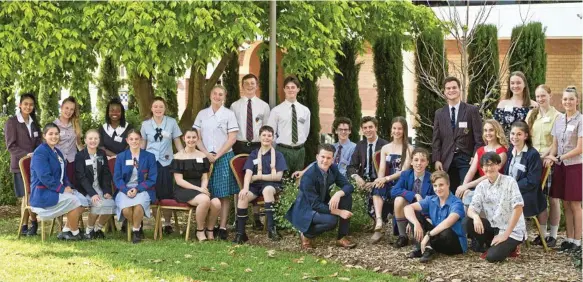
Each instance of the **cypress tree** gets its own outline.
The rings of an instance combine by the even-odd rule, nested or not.
[[[320,143],[320,130],[321,128],[319,116],[319,102],[318,98],[319,94],[319,89],[317,85],[317,79],[312,79],[305,77],[300,78],[301,88],[298,97],[299,102],[309,108],[311,114],[310,117],[310,131],[306,141],[304,144],[305,150],[305,161],[304,166],[314,161],[317,153],[317,148]]]
[[[5,79],[0,82],[0,105],[2,105],[2,110],[1,108],[2,114],[9,116],[15,115],[16,104],[14,92],[14,88],[13,80],[9,79]]]
[[[399,36],[391,35],[385,35],[376,40],[373,46],[373,60],[374,70],[377,86],[377,101],[376,116],[379,122],[378,134],[385,139],[389,137],[392,117],[401,116],[405,117],[405,104],[403,90],[403,60],[401,51],[402,45],[402,41]]]
[[[121,83],[118,78],[119,72],[117,63],[112,56],[105,56],[101,62],[100,71],[97,85],[98,89],[97,96],[97,105],[99,120],[104,120],[104,111],[107,104],[111,99],[116,98],[120,98],[118,93]]]
[[[342,43],[342,52],[345,54],[336,53],[336,63],[340,73],[335,73],[334,78],[334,113],[335,117],[347,117],[353,122],[353,129],[350,138],[353,142],[358,142],[360,138],[359,131],[359,127],[362,115],[362,109],[361,100],[359,95],[358,80],[360,70],[362,63],[356,63],[357,53],[357,42],[354,40],[347,40]]]
[[[162,73],[158,75],[157,86],[155,90],[155,95],[164,98],[166,102],[166,109],[165,114],[176,119],[178,118],[178,113],[177,90],[176,71],[171,68],[167,74]]]
[[[535,100],[535,90],[537,86],[544,83],[546,78],[547,56],[545,48],[545,30],[540,22],[532,22],[525,25],[521,25],[513,28],[511,36],[511,47],[515,43],[515,48],[510,57],[509,62],[509,72],[522,71],[526,76],[530,91],[531,99]],[[510,90],[508,85],[507,91]]]
[[[227,90],[227,95],[225,103],[225,107],[229,108],[233,102],[237,101],[240,97],[239,76],[239,61],[238,52],[233,52],[229,61],[228,62],[223,75],[223,84]]]
[[[499,98],[500,91],[499,78],[499,58],[497,28],[495,25],[487,24],[482,24],[477,26],[472,40],[468,47],[468,75],[473,78],[469,82],[467,103],[476,105],[483,110],[481,113],[483,117],[487,117],[491,116],[494,109]],[[490,95],[486,101],[483,100],[490,91]]]
[[[415,128],[416,132],[415,142],[416,146],[427,148],[431,153],[431,146],[435,111],[445,105],[445,100],[440,96],[443,82],[446,76],[448,68],[444,47],[443,33],[437,29],[430,29],[422,32],[415,40],[415,68],[417,87],[417,96],[416,105],[417,111]]]

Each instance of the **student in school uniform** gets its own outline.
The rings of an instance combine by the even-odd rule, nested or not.
[[[157,198],[155,188],[158,166],[155,156],[147,151],[140,148],[141,141],[142,137],[139,131],[133,129],[128,132],[127,143],[130,145],[128,149],[117,155],[116,160],[114,174],[114,184],[119,190],[115,198],[116,212],[119,221],[123,221],[125,217],[132,219],[132,243],[139,243],[142,239],[140,231],[140,226],[144,216],[148,218],[151,218],[150,203]]]
[[[19,111],[16,115],[7,120],[4,128],[5,136],[5,142],[7,149],[10,154],[10,170],[13,175],[14,181],[14,189],[16,197],[25,202],[28,199],[23,199],[25,193],[24,188],[24,184],[19,166],[19,160],[23,157],[29,155],[42,143],[42,136],[36,115],[35,107],[36,105],[36,100],[33,94],[29,93],[25,93],[20,96]],[[29,212],[24,210],[25,214],[23,224],[20,231],[23,235],[33,236],[37,234],[38,224],[35,214],[31,213],[30,216],[31,221],[30,228],[28,224],[29,218]]]
[[[53,123],[48,123],[43,129],[43,138],[46,141],[34,150],[31,162],[31,190],[30,203],[32,210],[40,220],[46,220],[55,218],[62,215],[66,215],[67,220],[62,232],[56,237],[63,240],[81,240],[82,236],[79,231],[78,224],[79,218],[83,211],[83,207],[88,205],[86,198],[77,191],[73,189],[66,173],[66,161],[63,155],[55,146],[59,143],[60,135],[59,127]]]
[[[183,151],[183,146],[180,138],[182,134],[177,122],[174,118],[165,115],[166,103],[162,97],[155,97],[152,102],[151,109],[149,116],[141,125],[142,142],[141,147],[155,156],[157,164],[157,175],[155,187],[156,197],[151,199],[152,201],[166,199],[174,199],[174,194],[173,175],[170,170],[170,165],[174,156],[172,144],[174,144],[178,152]],[[173,233],[171,222],[172,211],[164,211],[163,218],[164,216],[163,231],[166,235]]]
[[[86,232],[83,237],[86,239],[101,239],[106,238],[102,229],[107,221],[115,212],[115,202],[113,198],[112,183],[112,177],[107,160],[106,153],[102,150],[98,149],[99,139],[99,132],[95,129],[90,129],[85,134],[85,140],[86,148],[78,152],[75,159],[75,173],[78,185],[77,188],[81,193],[85,195],[90,204],[91,209],[88,218]]]
[[[60,128],[60,140],[56,147],[62,152],[67,163],[66,168],[66,172],[70,181],[75,181],[75,169],[74,162],[76,153],[83,148],[81,139],[82,137],[82,131],[79,118],[79,107],[75,97],[70,96],[61,102],[60,116],[53,122]],[[76,185],[74,182],[71,184]]]
[[[99,129],[100,141],[99,148],[104,151],[108,157],[113,157],[129,148],[126,140],[127,134],[132,127],[126,120],[124,107],[119,99],[113,98],[107,105],[105,112],[105,122]]]
[[[420,201],[428,196],[434,195],[434,193],[430,178],[431,174],[426,169],[429,163],[429,152],[423,148],[415,148],[411,154],[411,169],[402,172],[400,178],[391,190],[391,198],[394,199],[394,213],[397,223],[399,235],[398,239],[394,246],[400,248],[408,245],[409,241],[406,231],[408,222],[403,211],[406,205]]]
[[[297,95],[300,90],[300,82],[295,76],[288,76],[284,81],[284,89],[286,100],[272,109],[269,119],[268,124],[274,129],[276,138],[275,143],[277,144],[276,149],[281,152],[284,156],[290,172],[300,171],[304,168],[305,156],[305,150],[304,146],[310,131],[310,120],[311,114],[309,109],[297,101]]]
[[[261,143],[261,147],[255,150],[249,155],[243,168],[245,175],[243,187],[239,194],[237,208],[237,235],[233,242],[239,244],[249,241],[245,231],[245,226],[247,219],[248,204],[259,196],[263,195],[268,228],[268,236],[271,240],[276,241],[280,240],[281,236],[277,233],[274,220],[275,204],[275,196],[282,188],[282,179],[283,173],[287,168],[283,154],[275,150],[272,145],[274,132],[270,126],[262,126],[259,132]]]

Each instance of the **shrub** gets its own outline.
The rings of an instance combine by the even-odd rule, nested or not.
[[[1,126],[0,129],[0,190],[0,205],[16,205],[16,198],[13,189],[14,185],[13,180],[13,175],[10,171],[10,154],[6,148],[4,132],[4,126]],[[3,114],[0,118],[0,124],[4,125],[9,117]]]
[[[142,120],[136,106],[136,108],[128,109],[125,113],[126,117],[126,121],[134,128],[140,131]]]

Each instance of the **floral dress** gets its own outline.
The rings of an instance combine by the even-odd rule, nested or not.
[[[507,140],[510,136],[511,125],[516,121],[520,120],[525,121],[528,113],[530,109],[529,107],[506,107],[504,108],[496,108],[494,115],[494,119],[499,122],[502,126],[504,130]]]
[[[373,188],[369,196],[368,201],[368,211],[369,215],[374,219],[376,218],[373,201],[373,196],[379,196],[386,202],[383,206],[382,219],[386,220],[388,214],[393,212],[393,205],[391,201],[390,193],[391,189],[395,184],[397,180],[393,180],[395,181],[386,182],[382,188]],[[401,166],[401,154],[388,154],[385,159],[386,163],[385,176],[391,175],[399,171]]]

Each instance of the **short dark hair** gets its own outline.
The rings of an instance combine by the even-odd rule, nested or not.
[[[374,122],[372,123],[376,126],[374,127],[378,127],[378,120],[374,117],[370,116],[366,116],[362,118],[361,123],[361,128],[365,123],[370,122]]]
[[[291,82],[292,84],[293,82],[296,86],[296,87],[300,88],[300,83],[297,77],[293,76],[287,76],[284,80],[283,87],[285,88],[286,85]]]
[[[259,130],[259,135],[260,135],[265,131],[267,131],[273,134],[271,135],[274,135],[274,130],[271,126],[267,125],[262,126]]]
[[[60,133],[60,129],[56,124],[51,122],[52,123],[47,123],[43,128],[43,136],[46,135],[49,130],[53,128],[56,128],[59,133]]]
[[[432,184],[436,182],[439,179],[444,179],[449,186],[450,183],[450,179],[448,174],[444,171],[436,171],[432,173],[430,179]]]
[[[336,150],[334,146],[330,144],[319,144],[318,147],[318,154],[323,150],[334,153],[336,152]]]
[[[134,128],[133,128],[129,130],[126,136],[128,136],[125,138],[129,137],[132,134],[136,134],[142,138],[142,134],[141,134],[140,130],[138,130]]]
[[[125,109],[121,101],[117,98],[113,98],[113,99],[109,101],[106,107],[105,114],[105,119],[107,124],[109,125],[111,124],[111,120],[109,116],[109,111],[111,106],[114,105],[119,105],[121,109],[120,126],[124,127],[126,126]]]
[[[502,161],[500,156],[495,152],[487,152],[483,154],[479,161],[480,161],[480,166],[484,166],[489,162],[493,163],[494,164],[501,164]]]
[[[241,81],[241,84],[243,84],[245,80],[251,79],[255,79],[256,82],[258,82],[258,78],[254,74],[250,73],[244,76],[243,77]]]
[[[341,123],[342,124],[347,124],[350,130],[352,129],[352,121],[349,119],[345,117],[339,117],[335,119],[333,123],[333,130],[335,131]]]
[[[420,154],[424,155],[429,161],[429,151],[427,149],[420,147],[416,147],[411,154],[411,158],[413,158],[416,154]]]
[[[457,77],[453,76],[449,76],[444,79],[444,83],[443,84],[445,88],[445,84],[446,84],[450,82],[454,81],[458,84],[457,85],[459,89],[461,87],[461,83],[460,81]]]

